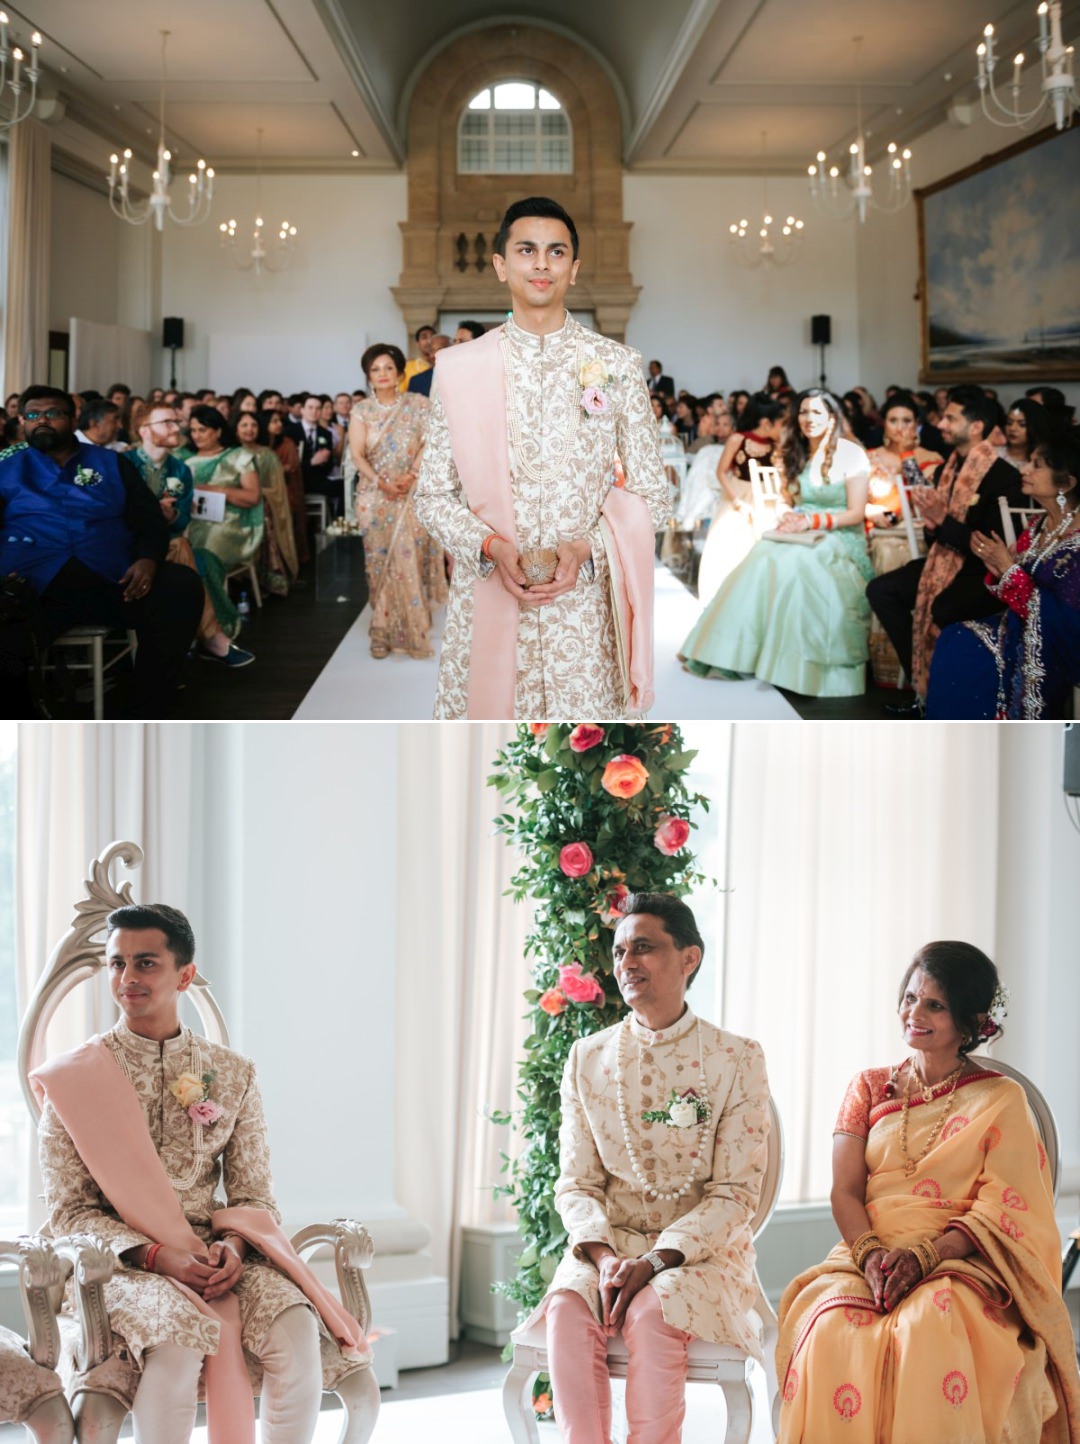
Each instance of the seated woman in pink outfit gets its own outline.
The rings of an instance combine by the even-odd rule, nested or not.
[[[615,977],[630,1011],[620,1024],[574,1043],[563,1077],[560,1166],[554,1201],[568,1232],[568,1249],[534,1318],[546,1312],[548,1353],[556,1414],[565,1444],[608,1444],[612,1411],[606,1357],[608,1338],[621,1330],[629,1354],[626,1406],[633,1444],[677,1444],[682,1426],[688,1343],[694,1338],[737,1346],[761,1360],[761,1342],[752,1320],[755,1253],[751,1229],[767,1155],[769,1093],[760,1045],[723,1031],[691,1013],[684,996],[702,961],[703,943],[691,909],[670,894],[639,894],[628,899],[613,942]]]

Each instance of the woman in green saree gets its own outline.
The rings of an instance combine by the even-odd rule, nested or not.
[[[189,435],[196,452],[186,461],[195,481],[196,501],[187,535],[194,551],[200,573],[223,631],[232,639],[239,633],[240,616],[228,593],[226,579],[231,572],[257,557],[264,538],[264,511],[260,479],[251,453],[236,445],[226,421],[213,406],[202,405],[192,409]],[[226,491],[226,509],[223,521],[210,521],[198,516],[198,490]]]

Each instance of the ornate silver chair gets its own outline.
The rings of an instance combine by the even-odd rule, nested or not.
[[[60,1337],[56,1316],[57,1302],[71,1268],[70,1260],[61,1256],[44,1237],[23,1235],[12,1241],[0,1240],[0,1261],[17,1267],[27,1333],[27,1340],[0,1326],[0,1422],[23,1424],[38,1444],[69,1444],[74,1438],[74,1424],[57,1369],[60,1353]]]
[[[688,1348],[687,1382],[709,1383],[722,1389],[727,1411],[725,1444],[748,1444],[755,1427],[754,1398],[748,1375],[754,1360],[740,1348],[693,1339]],[[532,1383],[537,1373],[547,1372],[546,1324],[542,1321],[531,1326],[522,1325],[512,1334],[513,1362],[503,1386],[503,1409],[513,1444],[538,1444],[539,1434],[532,1404]],[[751,1223],[755,1239],[763,1231],[775,1208],[782,1180],[784,1151],[782,1125],[774,1101],[769,1098],[770,1126],[767,1161],[759,1204]],[[755,1304],[764,1356],[769,1410],[775,1422],[780,1404],[774,1359],[779,1323],[755,1270],[757,1293]],[[607,1368],[611,1378],[626,1379],[629,1356],[621,1332],[608,1342]]]
[[[130,1360],[115,1351],[104,1299],[104,1287],[114,1268],[112,1252],[85,1239],[55,1245],[69,1257],[73,1271],[71,1309],[59,1314],[59,1371],[72,1398],[77,1437],[113,1444],[129,1411],[140,1376]],[[90,863],[84,896],[75,904],[74,922],[53,951],[21,1026],[18,1049],[20,1077],[28,1106],[36,1121],[39,1112],[27,1076],[43,1059],[46,1027],[64,997],[78,985],[97,976],[105,966],[103,932],[108,912],[133,901],[130,882],[116,888],[109,873],[115,862],[138,868],[144,853],[135,843],[115,842]],[[339,1291],[343,1305],[367,1333],[370,1326],[370,1303],[362,1272],[372,1263],[373,1245],[366,1229],[352,1220],[338,1219],[305,1227],[292,1238],[293,1245],[301,1255],[323,1246],[332,1247]],[[379,1387],[371,1365],[344,1360],[336,1346],[322,1340],[323,1388],[339,1397],[345,1414],[338,1444],[366,1444],[375,1426],[380,1402]],[[229,1046],[225,1020],[205,978],[198,973],[189,994],[208,1041]],[[261,1389],[261,1370],[257,1360],[247,1358],[254,1394]],[[58,1303],[62,1285],[52,1291]]]

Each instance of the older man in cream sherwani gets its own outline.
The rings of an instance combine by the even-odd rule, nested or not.
[[[569,1233],[569,1246],[538,1312],[546,1311],[549,1356],[557,1416],[565,1444],[608,1444],[612,1411],[605,1349],[609,1335],[621,1329],[629,1354],[626,1405],[633,1444],[677,1444],[683,1419],[687,1348],[692,1337],[741,1347],[760,1360],[762,1346],[752,1319],[755,1253],[751,1227],[766,1167],[769,1092],[761,1047],[696,1018],[685,1003],[685,992],[702,960],[703,944],[690,908],[669,894],[640,894],[630,899],[614,941],[615,976],[631,1012],[620,1024],[573,1044],[562,1083],[561,1166],[554,1199]]]

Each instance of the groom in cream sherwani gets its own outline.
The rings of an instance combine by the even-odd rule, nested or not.
[[[686,990],[700,966],[704,946],[691,909],[669,894],[640,894],[629,898],[614,940],[615,977],[630,1012],[620,1024],[574,1043],[567,1060],[561,1092],[560,1169],[554,1200],[569,1234],[569,1246],[535,1318],[546,1311],[548,1352],[557,1417],[565,1444],[609,1444],[612,1412],[605,1350],[609,1336],[621,1329],[629,1354],[626,1407],[633,1444],[678,1444],[683,1417],[688,1342],[693,1338],[738,1346],[761,1361],[761,1341],[753,1320],[755,1255],[751,1227],[766,1168],[769,1090],[761,1047],[697,1018],[684,1001]]]
[[[436,718],[555,720],[578,714],[605,720],[646,711],[651,704],[654,537],[669,514],[668,490],[639,353],[581,326],[565,309],[579,266],[577,231],[565,209],[548,198],[529,198],[509,207],[493,255],[494,270],[510,291],[513,317],[471,344],[445,350],[438,361],[424,455],[416,492],[416,516],[455,558],[435,709]],[[616,456],[621,460],[626,487],[614,485]]]

